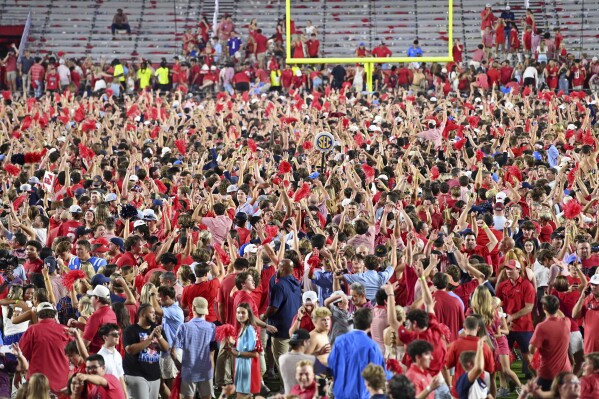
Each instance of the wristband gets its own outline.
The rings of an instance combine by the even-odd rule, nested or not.
[[[387,294],[388,298],[390,296],[396,296],[393,294]]]
[[[424,276],[420,276],[422,277],[418,277],[423,281],[426,281],[426,278]]]

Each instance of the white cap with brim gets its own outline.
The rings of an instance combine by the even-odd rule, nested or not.
[[[87,291],[87,295],[90,296],[95,296],[99,298],[109,299],[110,297],[110,293],[109,289],[105,286],[101,285],[98,285],[92,290]]]

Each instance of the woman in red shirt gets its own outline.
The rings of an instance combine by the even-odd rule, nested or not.
[[[554,60],[549,60],[549,62],[544,71],[544,73],[548,87],[552,90],[556,90],[558,86],[558,71],[559,69],[557,65]]]
[[[495,55],[497,56],[499,52],[503,53],[505,49],[505,26],[506,24],[502,17],[497,19],[495,26]]]

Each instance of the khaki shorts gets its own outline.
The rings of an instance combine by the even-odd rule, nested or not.
[[[172,379],[176,378],[178,371],[172,358],[170,356],[166,357],[160,357],[159,362],[161,373],[162,379]]]
[[[192,396],[193,398],[197,391],[201,398],[211,397],[213,393],[213,387],[212,380],[207,381],[195,382],[181,380],[180,391],[180,395],[186,397]]]

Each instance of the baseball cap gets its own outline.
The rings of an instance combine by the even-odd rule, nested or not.
[[[105,202],[109,202],[116,201],[117,199],[117,197],[115,193],[107,193],[104,199]]]
[[[192,302],[194,312],[199,315],[206,315],[209,313],[208,310],[208,303],[206,299],[202,297],[198,297],[194,298],[193,303]]]
[[[340,302],[346,295],[344,291],[339,290],[332,293],[331,296],[338,296],[338,299],[335,300],[330,303],[333,304]]]
[[[314,172],[312,173],[308,176],[310,180],[311,179],[315,179],[319,177],[320,175],[320,173],[318,172]]]
[[[29,177],[28,182],[30,184],[41,184],[40,180],[36,177],[34,176],[30,178]]]
[[[504,206],[503,202],[496,202],[493,207],[494,210],[501,211],[505,209],[505,204]]]
[[[154,221],[157,220],[157,217],[153,209],[147,209],[143,211],[143,219],[146,220]]]
[[[503,203],[504,202],[507,196],[506,193],[502,192],[500,192],[495,195],[495,200],[498,204],[499,202]]]
[[[258,248],[255,244],[249,244],[245,246],[243,252],[244,255],[251,253],[256,253]]]
[[[69,212],[72,213],[82,213],[82,208],[80,206],[76,205],[71,205],[69,208]]]
[[[292,345],[295,344],[302,343],[302,342],[310,339],[310,335],[308,331],[304,329],[300,328],[299,328],[292,334],[290,338],[290,342]]]
[[[93,233],[93,229],[89,229],[84,226],[81,226],[76,228],[75,233],[76,236],[79,237],[86,234],[90,234]]]
[[[22,184],[20,187],[20,191],[23,192],[27,192],[32,191],[32,188],[30,184]]]
[[[589,282],[592,285],[599,285],[599,275],[596,274],[592,276]]]
[[[118,246],[120,249],[120,250],[124,252],[125,248],[124,247],[124,241],[122,238],[116,237],[114,237],[110,239],[110,243],[111,243]]]
[[[87,291],[87,295],[90,296],[95,296],[99,298],[109,299],[110,297],[110,293],[109,289],[105,286],[101,285],[98,285],[92,290]],[[105,278],[109,281],[110,281],[110,279],[102,275]],[[92,285],[93,283],[93,278],[92,280]],[[95,277],[99,275],[94,276]]]
[[[576,262],[580,262],[580,258],[575,254],[570,254],[566,259],[566,263],[569,264],[575,263]]]
[[[247,221],[247,214],[244,212],[237,212],[235,216],[235,219],[239,221]]]
[[[533,186],[528,182],[522,182],[521,184],[521,188],[524,189],[533,189]]]
[[[131,175],[129,178],[130,181],[138,181],[139,179],[140,178],[136,175]]]
[[[238,191],[238,186],[236,185],[229,185],[226,190],[227,193],[230,193]]]
[[[110,278],[102,274],[95,274],[91,280],[91,285],[93,286],[102,285],[110,282],[111,281]]]
[[[144,226],[147,224],[142,220],[138,220],[134,222],[133,226],[134,228],[142,226]]]
[[[57,262],[55,257],[51,256],[47,257],[46,257],[43,262],[45,266],[47,266],[50,273],[52,273],[56,271],[57,267]]]
[[[39,312],[43,310],[55,310],[54,306],[51,303],[47,302],[42,302],[38,304],[37,309],[36,307],[37,312]]]
[[[153,206],[163,206],[164,203],[162,199],[158,198],[153,200]]]
[[[513,269],[521,269],[521,263],[516,260],[510,260],[505,266],[506,268]]]
[[[314,291],[307,291],[303,293],[302,298],[302,303],[305,304],[306,304],[308,300],[309,300],[311,304],[316,305],[318,305],[318,297],[316,292]]]
[[[96,253],[105,253],[109,251],[110,249],[107,245],[103,244],[100,244],[91,252]]]
[[[386,246],[381,244],[376,247],[374,253],[377,257],[382,258],[386,257],[388,252]]]

